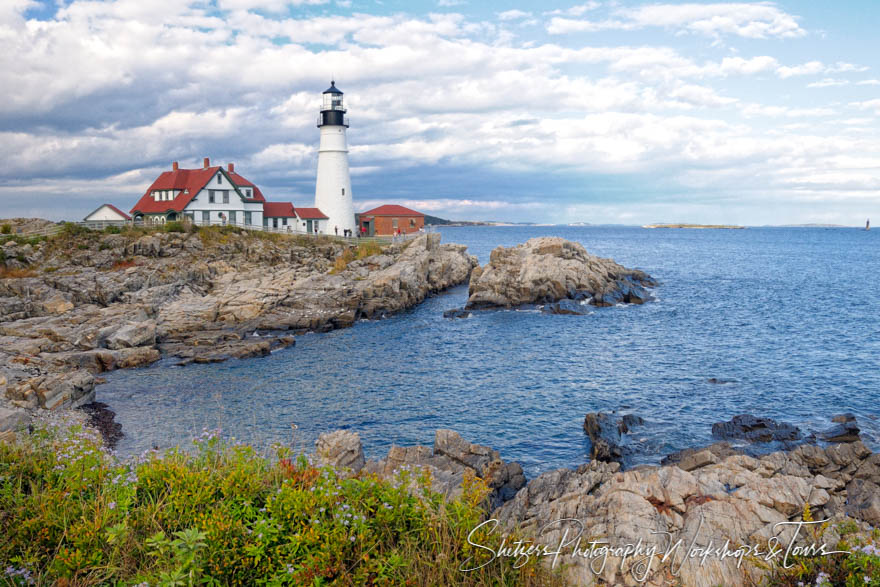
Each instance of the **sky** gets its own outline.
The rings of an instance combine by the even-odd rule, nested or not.
[[[880,225],[880,46],[876,0],[823,2],[650,2],[590,0],[584,2],[441,0],[1,0],[0,15],[0,217],[28,216],[77,221],[106,201],[128,211],[158,175],[178,160],[182,167],[200,167],[203,156],[216,164],[235,163],[236,171],[260,186],[267,198],[313,206],[319,132],[315,124],[323,91],[333,77],[345,96],[355,211],[393,202],[449,219],[552,223],[615,223],[688,222],[756,225],[818,223],[860,225],[873,216]]]

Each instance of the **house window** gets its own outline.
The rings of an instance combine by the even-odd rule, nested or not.
[[[249,198],[251,198],[251,191],[252,190],[248,189],[246,191],[246,196]]]
[[[209,203],[215,203],[215,191],[213,190],[209,190]]]
[[[263,219],[263,223],[264,227],[268,228],[269,224],[269,219],[268,217],[264,217]]]
[[[230,211],[229,214],[229,223],[234,225],[235,223],[236,225],[237,216],[237,212],[235,211]]]
[[[393,218],[392,221],[392,227],[394,228],[398,228],[398,220],[397,218]]]
[[[288,222],[287,218],[283,218],[283,225],[286,226],[287,226]]]
[[[219,174],[218,173],[217,179],[217,183],[220,184],[222,183],[222,176]]]
[[[252,214],[253,213],[245,211],[247,212],[244,212],[244,224],[248,226],[252,225]]]
[[[202,223],[207,224],[211,223],[210,222],[210,212],[208,211],[202,211]]]
[[[413,220],[411,217],[410,222],[410,227],[414,227],[416,226],[416,222],[414,218]]]
[[[224,204],[228,204],[229,202],[229,192],[228,190],[224,190],[223,193],[223,202]]]

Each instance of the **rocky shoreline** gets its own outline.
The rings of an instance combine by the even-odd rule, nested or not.
[[[661,555],[679,541],[688,548],[720,547],[728,541],[732,551],[744,545],[764,545],[775,537],[785,549],[789,544],[808,546],[815,537],[812,532],[799,532],[793,523],[802,521],[807,510],[814,520],[851,523],[865,532],[880,526],[880,453],[873,453],[860,441],[821,447],[807,444],[790,451],[776,451],[757,458],[742,454],[657,466],[641,466],[624,472],[619,463],[593,460],[575,469],[550,470],[527,482],[518,463],[506,462],[491,448],[470,443],[451,430],[437,430],[433,447],[392,447],[384,460],[366,461],[357,432],[341,430],[319,436],[315,449],[321,463],[354,474],[374,474],[390,480],[401,469],[430,472],[433,489],[449,497],[460,495],[466,474],[483,479],[491,491],[486,505],[487,519],[498,521],[497,532],[522,535],[529,544],[557,547],[581,535],[583,549],[591,539],[607,546],[642,545],[643,549],[656,548]],[[659,556],[648,569],[638,565],[644,556],[608,552],[600,569],[591,558],[572,556],[564,560],[563,575],[572,584],[713,586],[758,584],[770,569],[748,558],[740,565],[735,557],[687,558],[683,553],[661,561]],[[839,537],[833,524],[822,538],[832,549]]]
[[[430,295],[466,281],[477,262],[462,245],[440,244],[440,234],[427,234],[408,242],[389,245],[358,258],[357,247],[329,238],[310,239],[215,228],[186,232],[124,232],[118,235],[84,230],[61,234],[32,244],[25,239],[9,239],[2,247],[7,274],[0,284],[0,439],[27,420],[27,410],[75,408],[91,402],[102,372],[147,365],[164,358],[177,358],[177,364],[265,356],[275,349],[295,344],[295,334],[346,327],[361,319],[377,318],[414,306]]]

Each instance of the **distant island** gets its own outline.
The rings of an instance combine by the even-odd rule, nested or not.
[[[518,222],[486,221],[476,221],[450,220],[428,215],[425,215],[425,225],[461,226],[529,226],[534,225],[534,223],[526,222]]]
[[[676,223],[671,224],[653,224],[643,225],[643,228],[671,228],[694,229],[744,229],[747,227],[736,225],[720,225],[698,224]]]

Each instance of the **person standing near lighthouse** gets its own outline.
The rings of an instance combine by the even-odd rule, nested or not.
[[[315,198],[315,206],[328,216],[326,227],[334,226],[337,230],[350,231],[355,230],[355,221],[349,169],[346,130],[349,126],[343,102],[343,92],[335,87],[335,81],[331,81],[331,87],[323,92],[323,100],[317,125],[320,129],[320,140]]]

